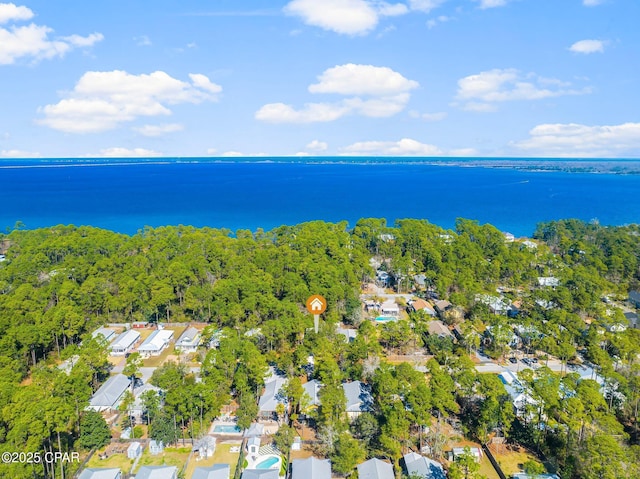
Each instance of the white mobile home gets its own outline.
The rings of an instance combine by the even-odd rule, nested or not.
[[[113,342],[110,346],[111,354],[115,356],[123,356],[132,351],[136,342],[140,339],[140,332],[132,330],[127,330],[118,336]]]

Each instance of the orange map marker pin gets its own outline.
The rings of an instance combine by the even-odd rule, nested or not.
[[[327,306],[327,302],[325,298],[319,295],[312,295],[307,299],[306,304],[307,309],[310,313],[314,315],[314,328],[316,333],[318,333],[319,327],[319,315],[325,311]]]

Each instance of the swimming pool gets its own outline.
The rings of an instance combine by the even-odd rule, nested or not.
[[[280,458],[276,456],[269,456],[268,458],[256,464],[255,467],[257,469],[274,469],[277,467],[273,467],[278,465],[280,461]]]
[[[238,434],[242,431],[240,429],[238,426],[234,425],[229,425],[219,424],[213,426],[213,432],[216,433]]]
[[[387,322],[396,321],[397,319],[396,317],[390,316],[379,316],[375,318],[376,323],[377,322],[383,323]]]

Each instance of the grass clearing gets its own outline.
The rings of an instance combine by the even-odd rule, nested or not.
[[[185,464],[191,451],[191,448],[165,448],[163,452],[155,456],[150,454],[147,447],[143,452],[138,464],[136,472],[142,466],[177,466],[179,471],[181,471]]]
[[[208,467],[217,463],[230,464],[231,478],[234,475],[239,455],[239,453],[230,453],[230,447],[238,447],[240,443],[236,444],[218,444],[213,455],[209,458],[200,460],[197,460],[197,455],[194,455],[191,459],[185,473],[185,479],[191,479],[191,478],[196,467]]]

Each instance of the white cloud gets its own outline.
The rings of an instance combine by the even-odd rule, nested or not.
[[[422,143],[412,139],[405,138],[398,141],[373,141],[357,142],[341,149],[341,155],[352,156],[367,156],[371,155],[392,156],[442,156],[443,152],[437,147],[433,145]]]
[[[597,6],[602,4],[606,1],[604,0],[583,0],[583,5],[591,7],[592,6]]]
[[[41,157],[41,154],[37,152],[33,152],[15,149],[9,150],[0,150],[0,157],[7,158],[36,158]]]
[[[640,152],[640,123],[626,123],[617,125],[590,126],[572,123],[570,124],[543,124],[535,127],[529,132],[531,138],[512,143],[517,149],[526,151],[528,155],[566,157],[623,157],[627,155],[637,156]]]
[[[459,148],[461,149],[456,149],[448,151],[448,156],[461,157],[475,157],[479,156],[479,151],[473,148]]]
[[[600,53],[604,52],[604,42],[599,40],[591,40],[587,39],[576,42],[568,49],[571,51],[577,53],[588,54],[595,53],[599,52]]]
[[[435,18],[427,20],[427,26],[430,30],[439,24],[448,22],[452,20],[452,18],[444,15],[441,15]]]
[[[447,117],[447,113],[445,112],[424,113],[420,113],[414,110],[409,112],[409,114],[412,118],[421,119],[427,121],[434,122],[443,120]]]
[[[310,85],[308,89],[310,93],[338,94],[349,97],[337,102],[329,103],[307,103],[301,110],[283,103],[274,103],[265,105],[256,113],[255,119],[277,123],[304,123],[333,121],[348,114],[353,113],[376,118],[391,116],[404,109],[410,98],[409,91],[420,86],[417,82],[407,79],[390,68],[367,65],[346,64],[327,69],[318,78],[318,83]]]
[[[221,87],[210,82],[204,75],[190,74],[191,83],[180,81],[161,71],[145,74],[135,75],[116,70],[108,72],[88,72],[83,75],[70,93],[57,104],[47,105],[39,110],[45,116],[36,122],[60,131],[75,133],[100,132],[116,128],[122,123],[133,121],[139,117],[158,116],[166,116],[172,113],[168,106],[183,103],[200,103],[204,101],[217,101],[217,93],[221,92]]]
[[[147,35],[142,35],[138,37],[134,37],[133,40],[136,41],[136,45],[139,46],[151,46],[152,44],[151,40],[150,39]]]
[[[305,24],[336,32],[340,34],[355,35],[367,34],[377,26],[380,17],[403,15],[410,10],[402,3],[391,4],[383,1],[363,0],[325,0],[321,1],[315,0],[292,0],[284,8],[284,12],[289,15],[300,17]]]
[[[50,34],[54,31],[50,28],[32,23],[25,26],[12,25],[7,28],[0,28],[0,65],[14,64],[16,60],[23,58],[30,58],[35,61],[57,57],[61,57],[74,48],[87,48],[104,39],[101,33],[93,33],[86,37],[75,34],[66,37],[50,38]],[[25,7],[17,7],[13,4],[0,4],[0,24],[12,21],[27,20],[33,17],[33,12]]]
[[[86,37],[75,34],[61,39],[76,47],[84,48],[93,46],[96,43],[103,40],[104,36],[100,33],[93,33]]]
[[[141,127],[136,127],[132,129],[144,136],[152,137],[156,137],[161,136],[165,134],[170,133],[181,131],[184,129],[183,125],[174,123],[170,124],[154,125],[145,125]]]
[[[587,88],[579,90],[569,88],[572,84],[555,79],[544,78],[531,73],[525,75],[515,69],[496,69],[465,77],[458,81],[458,90],[456,100],[463,102],[462,109],[474,111],[495,111],[495,103],[522,100],[536,100],[567,95],[575,95],[586,94],[591,91]]]
[[[306,150],[315,151],[326,151],[328,148],[328,144],[325,142],[317,140],[313,140],[305,146]]]
[[[219,156],[226,157],[240,157],[244,156],[241,152],[237,151],[228,151],[223,153]]]
[[[113,147],[111,148],[103,149],[98,156],[103,157],[121,157],[125,158],[142,157],[158,157],[163,155],[159,152],[142,148],[135,148],[131,149],[120,147]]]
[[[326,69],[318,78],[319,82],[309,86],[308,90],[312,93],[336,93],[344,95],[392,95],[408,91],[420,85],[415,81],[409,80],[400,74],[387,67],[378,67],[371,65],[360,65],[351,63]]]
[[[480,7],[478,8],[485,9],[500,7],[504,6],[511,0],[475,0],[475,1],[480,3]]]
[[[432,10],[439,7],[448,0],[409,0],[409,5],[412,10],[416,10],[428,13]]]
[[[33,18],[34,14],[28,7],[22,6],[17,6],[12,3],[0,3],[0,24],[6,23],[9,21],[24,21]]]

